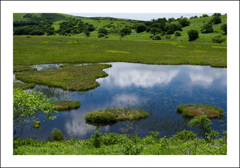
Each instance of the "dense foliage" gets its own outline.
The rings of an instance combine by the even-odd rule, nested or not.
[[[227,131],[223,131],[223,136],[219,139],[219,132],[212,130],[211,126],[212,122],[205,116],[200,117],[196,117],[189,122],[190,127],[197,127],[200,134],[198,135],[192,131],[184,130],[182,132],[178,132],[174,135],[170,137],[163,136],[162,138],[159,138],[160,133],[157,131],[150,131],[149,134],[142,138],[138,136],[138,130],[134,126],[136,121],[129,122],[126,127],[120,129],[123,134],[109,133],[102,134],[101,132],[95,131],[88,140],[72,139],[64,141],[64,136],[58,128],[54,128],[52,132],[53,137],[49,137],[45,142],[33,140],[29,138],[24,140],[20,139],[13,140],[13,151],[14,155],[89,155],[89,154],[96,155],[227,155]],[[200,138],[202,135],[203,139]]]
[[[13,112],[14,128],[14,132],[15,138],[20,137],[22,134],[24,127],[34,119],[36,119],[38,115],[37,111],[42,111],[47,119],[51,119],[52,120],[56,118],[57,117],[51,115],[57,111],[54,111],[54,107],[51,103],[52,99],[48,99],[43,93],[39,92],[35,92],[31,91],[27,92],[20,89],[14,89],[13,92]]]

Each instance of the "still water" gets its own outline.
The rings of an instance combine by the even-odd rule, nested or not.
[[[49,97],[55,97],[60,100],[68,99],[69,100],[77,100],[81,102],[81,108],[66,111],[62,111],[56,114],[57,119],[40,123],[40,128],[36,129],[32,128],[31,124],[24,129],[23,133],[23,137],[33,137],[39,140],[46,140],[51,134],[52,128],[59,128],[67,139],[72,138],[88,139],[94,131],[98,130],[103,133],[110,132],[122,133],[119,129],[125,127],[126,122],[119,122],[114,125],[99,127],[87,124],[84,118],[87,113],[98,110],[108,108],[122,108],[126,107],[133,108],[140,108],[150,113],[149,118],[137,121],[136,126],[141,136],[149,135],[149,131],[159,131],[162,138],[165,134],[168,137],[185,129],[189,129],[188,123],[191,119],[185,118],[176,112],[176,106],[183,104],[206,104],[221,107],[224,111],[223,118],[219,119],[210,119],[213,123],[212,128],[220,132],[227,129],[227,69],[219,68],[213,68],[209,66],[175,65],[151,65],[127,63],[110,63],[113,67],[103,70],[110,76],[103,78],[96,79],[101,84],[97,88],[87,91],[70,91],[61,89],[38,85],[32,90],[42,92]],[[52,68],[56,69],[60,68],[60,65],[35,65],[34,67],[40,70]],[[40,119],[43,119],[40,114]]]

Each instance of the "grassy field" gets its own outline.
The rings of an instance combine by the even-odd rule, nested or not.
[[[19,65],[47,64],[52,63],[88,63],[111,62],[127,62],[151,64],[170,64],[175,65],[182,64],[205,65],[210,65],[216,67],[227,67],[227,49],[226,44],[196,42],[180,41],[155,41],[133,40],[96,39],[61,37],[42,37],[38,36],[34,37],[22,36],[14,36],[13,40],[14,44],[13,59],[14,66]],[[107,52],[112,51],[114,52]]]

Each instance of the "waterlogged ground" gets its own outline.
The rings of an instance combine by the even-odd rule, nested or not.
[[[144,136],[151,131],[159,131],[161,136],[169,136],[188,128],[188,122],[191,120],[184,117],[176,112],[176,106],[183,104],[206,104],[215,106],[224,109],[223,118],[219,119],[210,119],[213,123],[212,128],[220,132],[227,129],[227,69],[223,68],[213,68],[209,66],[175,65],[152,65],[125,63],[111,63],[112,67],[104,70],[110,76],[103,78],[96,79],[101,85],[93,90],[85,91],[63,91],[62,89],[36,85],[33,91],[40,91],[49,97],[55,97],[60,100],[66,99],[71,100],[77,100],[81,102],[81,108],[66,111],[62,111],[55,115],[58,117],[53,121],[40,122],[40,128],[36,129],[32,128],[31,124],[23,130],[23,138],[28,136],[40,140],[46,140],[48,136],[51,136],[51,132],[53,128],[57,128],[61,130],[65,137],[72,138],[88,139],[94,131],[99,130],[104,133],[107,132],[114,132],[121,133],[120,128],[123,128],[125,122],[118,122],[116,125],[100,127],[86,124],[84,118],[87,113],[107,108],[122,108],[126,107],[135,108],[140,108],[150,113],[149,117],[140,121],[136,124],[140,136]],[[39,65],[31,66],[39,70],[55,68],[60,68],[59,65],[53,64],[51,65]],[[40,119],[42,119],[40,113]]]

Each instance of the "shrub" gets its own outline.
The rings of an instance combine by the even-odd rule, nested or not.
[[[151,38],[154,40],[161,40],[161,36],[160,35],[156,35]]]
[[[198,37],[199,39],[199,35],[197,30],[190,30],[188,31],[189,41],[193,41],[197,39]]]
[[[191,131],[184,130],[184,131],[177,133],[177,135],[175,135],[176,138],[187,141],[188,140],[194,140],[192,139],[196,138],[196,134]]]
[[[227,35],[227,24],[223,24],[221,27],[221,30],[224,31],[224,35]]]
[[[208,139],[208,135],[210,134],[212,130],[210,126],[211,124],[212,126],[212,123],[209,118],[208,118],[205,116],[197,116],[188,123],[190,127],[198,127],[200,132],[201,136],[205,138],[203,139]]]
[[[206,14],[203,14],[202,17],[210,17]]]
[[[115,133],[105,133],[103,137],[102,135],[102,142],[106,145],[110,145],[117,144],[119,141],[119,136]]]
[[[108,31],[107,30],[103,28],[99,28],[98,33],[98,34],[102,34],[107,35],[108,33]]]
[[[213,28],[212,24],[207,23],[205,24],[201,27],[201,33],[212,33],[213,32]]]
[[[128,139],[127,139],[125,143],[123,145],[123,150],[122,150],[125,156],[126,155],[136,155],[140,154],[143,149],[143,146],[138,144],[134,144],[133,141],[132,141]]]
[[[166,35],[165,38],[166,39],[171,39],[171,36],[170,35]]]
[[[57,141],[61,141],[64,140],[64,136],[60,130],[56,128],[55,127],[52,131],[53,139]]]
[[[104,37],[106,35],[102,33],[99,33],[98,36],[98,38]]]
[[[100,132],[99,131],[95,131],[91,136],[90,141],[93,143],[94,147],[99,148],[101,145],[101,138],[102,136]]]
[[[222,22],[220,16],[216,16],[218,15],[214,16],[212,20],[211,20],[213,24],[218,24]]]
[[[214,36],[212,39],[212,42],[217,43],[221,43],[225,41],[225,37],[224,39],[221,35],[216,35],[218,36]]]
[[[136,32],[139,33],[144,32],[147,28],[148,27],[144,24],[138,24],[136,27]]]
[[[175,31],[174,35],[175,33],[175,37],[180,36],[181,36],[181,32],[179,31]]]
[[[182,26],[183,27],[189,26],[190,24],[190,20],[189,22],[187,18],[181,18],[183,19],[179,19],[178,21]]]

